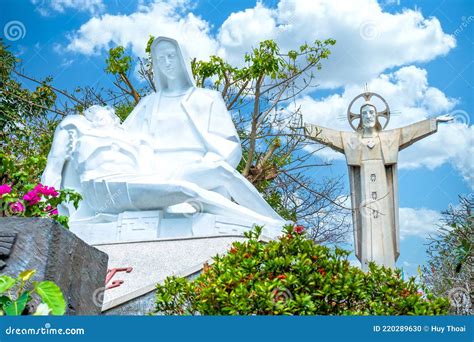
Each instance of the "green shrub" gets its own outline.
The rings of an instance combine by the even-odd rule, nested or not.
[[[247,240],[243,242],[235,242],[227,255],[215,257],[212,265],[205,267],[202,273],[193,282],[182,278],[170,277],[166,279],[163,285],[157,284],[155,314],[188,315],[200,314],[205,315],[391,315],[433,315],[446,314],[449,306],[446,298],[435,298],[431,293],[423,293],[413,278],[403,282],[400,270],[393,270],[371,264],[367,273],[351,265],[347,259],[349,252],[338,248],[332,249],[316,244],[305,236],[303,226],[288,226],[284,228],[285,235],[278,239],[267,243],[259,241],[260,227],[246,234]]]

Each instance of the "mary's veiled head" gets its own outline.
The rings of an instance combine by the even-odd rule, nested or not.
[[[166,37],[157,37],[153,42],[151,48],[151,52],[153,68],[155,86],[157,90],[166,90],[171,81],[179,81],[188,88],[194,86],[194,81],[191,69],[190,61],[183,49],[176,40]]]

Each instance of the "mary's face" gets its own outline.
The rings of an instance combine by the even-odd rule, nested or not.
[[[166,77],[170,79],[174,79],[180,76],[182,72],[182,68],[180,58],[177,50],[175,45],[166,41],[158,43],[156,50],[156,59],[158,64],[158,68],[161,73]]]
[[[366,105],[361,108],[361,110],[362,124],[364,128],[372,128],[375,126],[376,122],[376,115],[377,115],[376,111],[374,107],[369,105]]]

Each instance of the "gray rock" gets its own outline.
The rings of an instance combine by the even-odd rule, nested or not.
[[[0,270],[1,274],[5,274],[16,277],[23,270],[32,269],[37,270],[33,280],[37,281],[50,280],[56,283],[61,289],[67,302],[67,315],[96,315],[101,313],[101,307],[95,295],[103,289],[107,270],[108,258],[107,254],[89,245],[51,219],[9,217],[0,219],[0,237],[5,237],[5,245],[0,257],[5,265]],[[10,238],[16,234],[15,239]]]

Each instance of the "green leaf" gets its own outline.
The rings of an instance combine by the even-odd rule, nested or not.
[[[0,296],[0,308],[3,307],[10,305],[12,301],[8,296]]]
[[[20,279],[25,282],[27,281],[35,274],[36,270],[25,270],[19,274]]]
[[[17,281],[17,280],[13,278],[6,275],[2,275],[1,277],[0,275],[0,293],[2,293],[6,291],[12,287]]]
[[[44,303],[46,303],[51,310],[53,315],[64,315],[66,308],[66,303],[60,288],[56,284],[51,281],[44,281],[42,282],[35,282],[34,287],[38,295],[40,296]]]
[[[5,313],[9,316],[19,316],[24,310],[28,301],[29,301],[29,292],[24,292],[17,300],[10,303],[10,305],[5,306],[4,309]]]

